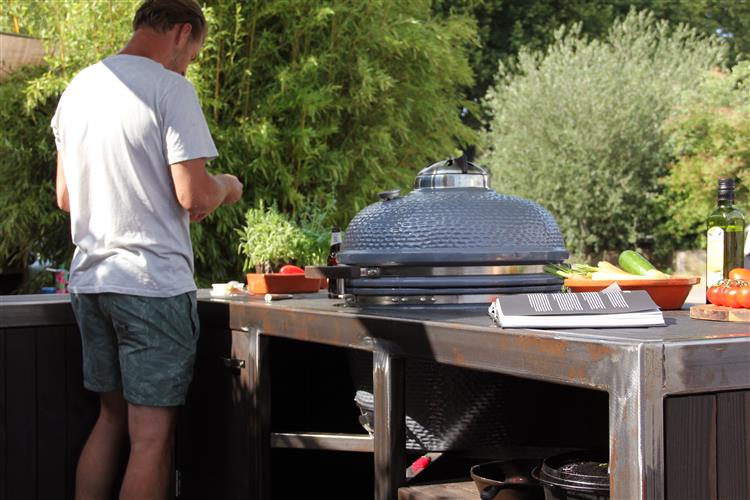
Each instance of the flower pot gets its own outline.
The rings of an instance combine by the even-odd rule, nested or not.
[[[304,274],[296,274],[288,275],[276,273],[247,273],[247,282],[249,292],[253,294],[280,293],[310,293],[317,292],[321,287],[321,280],[317,278],[306,278]]]

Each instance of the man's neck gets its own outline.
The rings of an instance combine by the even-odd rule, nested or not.
[[[166,67],[170,61],[170,53],[168,40],[165,35],[157,32],[149,28],[140,28],[135,32],[133,36],[119,53],[120,54],[139,56],[149,58],[161,64]]]

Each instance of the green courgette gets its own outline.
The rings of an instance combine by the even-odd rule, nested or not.
[[[630,250],[626,250],[619,255],[618,262],[619,266],[624,270],[629,273],[642,276],[646,276],[654,278],[664,278],[668,276],[656,269],[645,257],[634,251]]]

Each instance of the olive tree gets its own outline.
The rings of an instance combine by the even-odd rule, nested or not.
[[[634,247],[641,238],[651,236],[665,212],[657,197],[660,190],[659,179],[665,174],[669,154],[662,125],[683,91],[697,84],[708,69],[720,64],[723,52],[720,44],[682,25],[672,26],[664,21],[657,21],[650,13],[632,11],[625,19],[614,23],[606,37],[592,41],[580,35],[580,25],[560,29],[546,51],[521,51],[515,73],[502,66],[497,77],[498,84],[488,93],[484,102],[492,116],[488,131],[482,135],[484,150],[480,160],[491,168],[497,190],[533,199],[548,208],[556,217],[570,250],[580,256],[595,256],[607,251]]]

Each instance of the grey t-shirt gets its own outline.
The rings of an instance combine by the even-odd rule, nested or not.
[[[85,69],[75,77],[62,95],[52,122],[58,152],[61,156],[70,199],[72,240],[76,246],[71,268],[69,289],[75,293],[97,293],[110,292],[156,297],[169,297],[197,289],[193,277],[193,255],[189,230],[189,214],[177,201],[169,165],[186,160],[199,158],[214,159],[217,153],[192,84],[183,77],[148,58],[129,55],[115,55]]]

